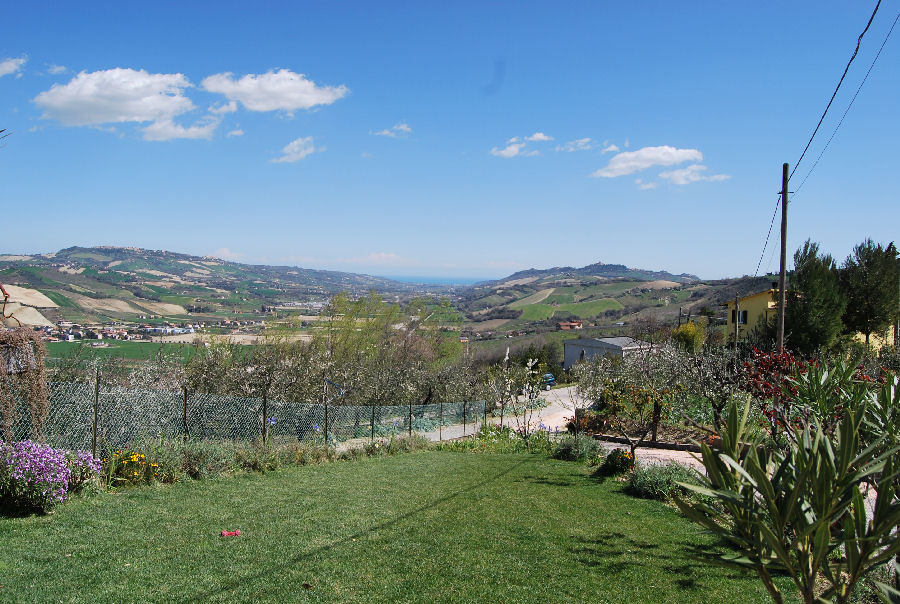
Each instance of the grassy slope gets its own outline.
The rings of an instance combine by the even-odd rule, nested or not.
[[[435,601],[536,602],[684,602],[717,601],[766,602],[767,597],[756,578],[692,562],[685,552],[694,544],[706,544],[710,539],[668,506],[621,495],[621,482],[591,480],[582,466],[530,456],[481,455],[433,452],[285,470],[275,473],[141,489],[71,502],[49,517],[0,518],[0,601],[200,601],[431,602]],[[243,537],[222,539],[219,530],[241,528]]]

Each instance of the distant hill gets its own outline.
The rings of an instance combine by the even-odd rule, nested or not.
[[[83,322],[114,320],[131,320],[143,315],[177,319],[197,315],[209,318],[262,313],[266,307],[318,308],[334,293],[345,291],[358,296],[374,290],[394,300],[420,293],[443,292],[448,288],[404,283],[380,277],[345,272],[317,270],[288,266],[248,265],[207,256],[202,257],[167,251],[125,247],[93,247],[69,247],[54,253],[28,256],[0,255],[0,283],[15,285],[35,290],[54,303],[54,307],[23,303],[37,309],[51,320],[68,319]]]
[[[679,283],[689,283],[701,280],[695,275],[684,273],[676,275],[669,272],[630,268],[620,264],[606,264],[599,262],[581,268],[569,267],[554,267],[546,269],[529,269],[517,272],[505,278],[483,283],[487,284],[495,284],[533,278],[540,281],[571,279],[578,279],[588,277],[599,277],[605,279],[624,279],[648,281],[661,280],[667,280]]]
[[[615,326],[651,318],[658,321],[677,323],[678,314],[694,316],[701,313],[714,318],[722,313],[719,305],[737,295],[741,296],[768,288],[770,277],[702,281],[698,276],[686,273],[674,274],[664,271],[631,268],[620,264],[605,264],[600,262],[583,267],[557,267],[519,271],[501,279],[478,283],[461,294],[457,307],[468,320],[468,326],[473,332],[522,331],[553,329],[560,320],[578,320],[598,326]]]

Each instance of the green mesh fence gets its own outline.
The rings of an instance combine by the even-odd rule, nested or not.
[[[326,441],[336,445],[417,433],[431,440],[446,440],[473,434],[481,427],[485,410],[484,401],[405,406],[361,406],[312,404],[281,401],[265,401],[261,399],[198,393],[177,392],[101,387],[97,393],[93,384],[65,383],[50,383],[50,409],[43,431],[43,440],[54,447],[90,450],[94,439],[95,399],[96,394],[96,436],[99,447],[120,448],[142,438],[177,438],[239,440],[261,439],[264,421],[268,437],[275,442]],[[34,433],[28,408],[20,403],[12,427],[13,440],[40,439],[41,435]]]

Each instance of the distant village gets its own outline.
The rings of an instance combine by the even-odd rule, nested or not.
[[[167,321],[160,324],[117,322],[101,325],[82,325],[69,321],[60,321],[54,326],[42,326],[33,328],[42,334],[41,339],[46,342],[86,340],[102,341],[106,340],[151,341],[154,336],[167,336],[199,333],[202,329],[230,330],[230,333],[239,333],[247,328],[264,327],[266,322],[262,320],[234,320],[224,319],[219,321],[211,321],[192,323],[175,323]],[[145,316],[139,318],[144,319],[149,318]]]

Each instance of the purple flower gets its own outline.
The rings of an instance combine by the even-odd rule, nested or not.
[[[276,425],[277,421],[276,417],[274,416],[270,417],[267,420],[268,425],[272,426]]]
[[[10,444],[0,442],[0,499],[9,501],[15,506],[27,511],[47,512],[55,505],[65,500],[68,491],[71,471],[67,462],[65,451],[54,449],[50,446],[26,440]]]

